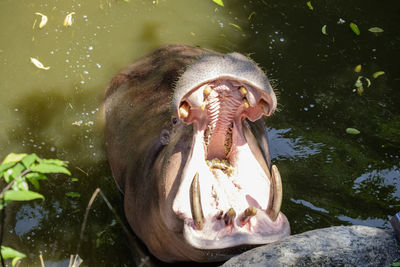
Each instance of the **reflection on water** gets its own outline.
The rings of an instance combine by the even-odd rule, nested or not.
[[[62,175],[54,175],[40,184],[45,200],[13,205],[7,209],[5,244],[27,253],[26,265],[40,265],[39,255],[42,251],[47,266],[66,266],[70,255],[76,252],[83,216],[87,203],[96,187],[100,187],[121,215],[122,207],[105,155],[102,130],[101,107],[104,89],[113,75],[131,61],[160,45],[170,43],[187,43],[226,52],[237,51],[250,55],[267,72],[278,92],[279,112],[267,120],[273,163],[278,165],[283,179],[284,197],[282,209],[289,219],[293,233],[334,225],[359,224],[386,227],[388,218],[397,211],[399,203],[400,119],[398,82],[400,26],[397,22],[399,3],[391,1],[383,2],[347,1],[313,2],[314,10],[310,10],[305,2],[281,1],[225,1],[225,8],[210,1],[164,0],[153,1],[91,0],[81,2],[56,0],[22,1],[2,0],[0,4],[0,26],[0,157],[10,152],[35,152],[42,157],[68,160],[75,181]],[[124,266],[140,264],[140,256],[133,259],[121,227],[101,200],[97,199],[92,207],[80,252],[86,266]],[[364,94],[358,95],[353,85],[359,76],[370,78],[371,85],[364,84]],[[37,57],[49,70],[38,69],[29,60]],[[351,22],[357,23],[362,33],[356,36],[347,25]],[[71,27],[63,26],[64,17],[74,11]],[[36,12],[46,15],[49,21],[43,28],[39,28],[40,17]],[[345,134],[348,127],[357,128],[361,133],[355,136]],[[375,25],[384,29],[383,33],[377,34],[367,31]],[[66,197],[66,192],[79,192],[80,198]],[[385,70],[384,75],[374,79],[372,73]],[[354,72],[354,67],[362,64],[360,73]],[[326,25],[328,35],[322,34],[321,27]],[[135,250],[134,255],[143,255]]]

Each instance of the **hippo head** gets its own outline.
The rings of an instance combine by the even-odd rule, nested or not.
[[[271,166],[263,116],[270,116],[277,106],[276,97],[266,76],[256,64],[246,57],[237,53],[223,55],[207,50],[181,45],[173,45],[161,48],[133,63],[116,75],[107,89],[105,103],[105,128],[107,152],[113,175],[124,196],[124,208],[126,217],[131,227],[154,255],[164,261],[220,261],[251,247],[280,240],[291,233],[288,221],[280,211],[282,199],[282,187],[280,175],[276,166]]]
[[[168,139],[167,157],[162,158],[161,176],[163,181],[160,185],[160,210],[166,225],[171,231],[182,232],[186,244],[200,250],[216,251],[232,254],[233,249],[246,245],[258,245],[273,242],[281,239],[290,233],[288,220],[280,210],[282,199],[282,188],[280,175],[276,166],[270,166],[265,134],[256,140],[247,121],[253,122],[273,113],[277,105],[276,97],[266,76],[256,64],[241,54],[234,53],[226,55],[205,55],[187,68],[176,83],[172,103],[172,121],[174,125]]]

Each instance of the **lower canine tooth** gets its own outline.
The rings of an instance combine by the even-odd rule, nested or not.
[[[233,225],[233,221],[236,216],[236,213],[234,209],[232,208],[230,208],[226,213],[224,217],[225,224],[228,226],[229,225]]]
[[[200,194],[199,175],[200,174],[196,173],[191,184],[190,191],[191,212],[195,226],[200,230],[203,228],[204,224],[204,218],[201,205]]]
[[[278,169],[276,165],[272,165],[271,170],[271,175],[272,181],[273,187],[272,185],[273,192],[271,192],[273,195],[272,204],[268,210],[267,209],[267,213],[273,222],[274,221],[276,220],[279,214],[282,202],[282,183],[280,174]]]

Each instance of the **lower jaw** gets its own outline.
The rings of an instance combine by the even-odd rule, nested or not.
[[[197,230],[193,226],[193,220],[185,220],[183,232],[184,237],[187,243],[193,247],[204,250],[217,250],[249,245],[256,246],[275,242],[282,239],[290,234],[290,228],[286,216],[281,212],[275,222],[273,222],[268,219],[264,220],[262,227],[257,228],[257,225],[253,227],[254,229],[247,227],[246,225],[242,227],[238,225],[231,227],[227,227],[221,223],[211,220],[210,223],[206,223],[201,231]]]

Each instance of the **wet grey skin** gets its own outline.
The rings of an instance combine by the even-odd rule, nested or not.
[[[225,260],[251,247],[280,240],[290,234],[290,227],[285,215],[281,212],[282,192],[281,180],[278,168],[270,164],[269,153],[264,116],[269,116],[274,112],[277,102],[274,92],[265,74],[253,61],[238,53],[224,55],[208,50],[182,45],[171,45],[160,48],[136,61],[118,73],[109,84],[105,96],[104,108],[106,145],[108,158],[116,184],[123,194],[125,215],[132,229],[156,257],[165,262],[188,261],[207,262]]]

